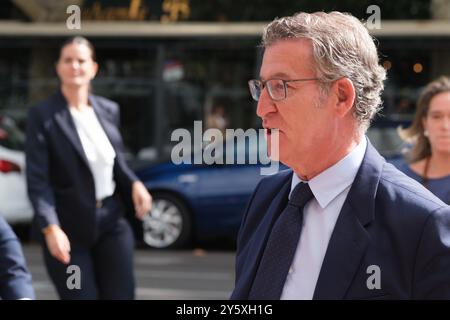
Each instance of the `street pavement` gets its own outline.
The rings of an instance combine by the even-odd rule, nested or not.
[[[234,266],[235,252],[231,249],[226,250],[202,249],[195,249],[179,251],[165,251],[142,249],[136,249],[135,258],[136,299],[141,300],[209,300],[228,299],[234,284]],[[33,284],[38,300],[50,300],[59,299],[48,277],[43,261],[40,247],[36,244],[32,243],[23,247],[28,266],[33,276]]]

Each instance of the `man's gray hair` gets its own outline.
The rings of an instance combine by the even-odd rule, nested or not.
[[[374,41],[362,23],[356,18],[347,13],[335,12],[327,13],[323,12],[307,13],[301,12],[292,16],[279,18],[270,23],[264,30],[262,40],[262,46],[267,47],[279,40],[294,39],[310,39],[313,47],[313,54],[316,72],[316,76],[319,78],[323,95],[327,93],[331,83],[339,78],[346,77],[352,82],[356,92],[353,114],[359,123],[359,127],[364,133],[370,125],[370,121],[381,108],[382,101],[380,96],[384,86],[383,82],[386,77],[385,69],[379,65],[377,50]]]

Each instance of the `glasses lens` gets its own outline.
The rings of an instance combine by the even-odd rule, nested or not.
[[[256,80],[250,80],[248,83],[250,92],[252,97],[255,101],[258,101],[261,93],[261,85],[260,81]]]
[[[267,81],[266,85],[268,89],[270,95],[273,100],[280,100],[285,99],[286,95],[286,93],[284,83],[282,80],[275,79]]]

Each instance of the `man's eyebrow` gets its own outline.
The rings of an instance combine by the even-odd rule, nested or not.
[[[289,79],[290,77],[289,75],[283,72],[278,72],[274,74],[269,77],[268,79],[287,79],[285,78]],[[264,81],[265,79],[264,77],[260,76],[260,80]]]

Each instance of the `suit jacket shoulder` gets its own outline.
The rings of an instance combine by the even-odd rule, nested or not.
[[[116,114],[119,112],[119,104],[111,100],[101,96],[91,94],[90,96],[91,100],[92,98],[95,99],[98,104],[106,111]]]
[[[91,94],[90,96],[94,98],[106,108],[112,111],[117,111],[118,107],[118,105],[116,102],[102,96]]]
[[[59,93],[55,93],[49,97],[45,100],[36,103],[30,106],[29,109],[28,119],[35,120],[37,115],[41,120],[49,119],[47,118],[51,117],[56,111],[55,107],[62,104],[65,106],[66,102],[59,95]]]
[[[106,117],[106,119],[112,122],[117,128],[120,127],[120,110],[119,105],[115,102],[104,97],[95,95],[91,95],[90,94],[89,99],[91,103],[94,107],[94,110],[97,106],[99,108],[101,112],[101,116]]]
[[[436,208],[446,206],[446,204],[432,193],[423,187],[420,183],[404,174],[392,165],[386,162],[384,165],[380,180],[380,184],[381,188],[379,192],[384,192],[399,196],[399,201],[405,200],[406,205],[412,200],[413,205],[425,209],[435,210]]]
[[[30,112],[37,113],[44,115],[50,116],[60,108],[63,107],[67,107],[67,102],[59,89],[58,91],[53,94],[46,99],[35,104],[30,106]],[[93,99],[101,109],[115,116],[117,116],[119,112],[119,107],[117,103],[104,97],[96,95],[91,94],[88,99]]]
[[[413,229],[423,227],[427,219],[441,209],[449,208],[446,204],[416,181],[405,175],[389,163],[385,163],[381,174],[376,197],[377,197],[376,206],[377,206],[376,213],[378,219],[382,218],[393,223],[397,221],[398,226],[403,225],[405,228],[410,227]]]

